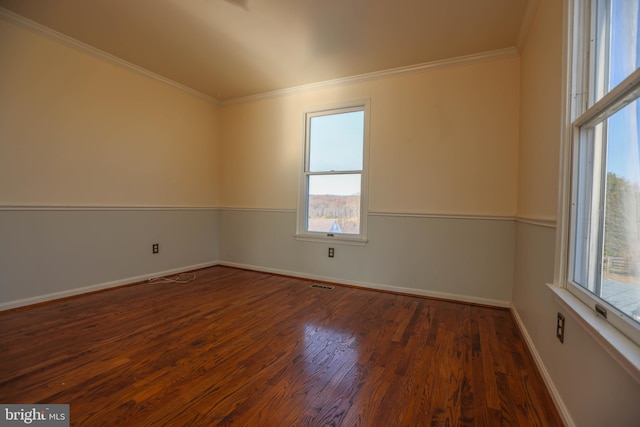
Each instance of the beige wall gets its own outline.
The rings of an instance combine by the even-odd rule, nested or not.
[[[544,5],[539,7],[535,25],[531,27],[524,50],[521,56],[521,98],[527,101],[520,104],[520,134],[518,186],[518,215],[529,218],[540,219],[556,219],[559,160],[559,140],[561,132],[561,123],[562,89],[561,85],[562,69],[562,2],[557,1],[551,6]]]
[[[0,18],[0,205],[203,206],[213,206],[219,203],[218,155],[219,129],[219,107],[208,101],[44,36]]]
[[[296,207],[298,183],[303,144],[303,110],[367,98],[371,101],[369,209],[376,212],[413,213],[439,213],[514,216],[516,211],[519,80],[519,58],[503,58],[486,62],[448,67],[284,95],[225,106],[223,110],[223,152],[222,206],[234,207],[292,209]]]
[[[162,83],[107,62],[4,20],[0,20],[0,89],[3,93],[0,109],[0,205],[45,205],[224,206],[295,209],[302,147],[302,113],[305,109],[365,98],[371,99],[370,210],[380,212],[515,215],[516,206],[519,58],[510,58],[412,73],[220,107]]]
[[[24,305],[131,282],[173,271],[209,265],[218,259],[218,212],[211,208],[219,203],[219,106],[193,94],[115,63],[3,17],[0,21],[0,309]],[[151,254],[152,243],[160,243],[160,254]]]

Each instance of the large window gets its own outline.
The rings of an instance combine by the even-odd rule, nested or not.
[[[367,102],[351,106],[305,113],[305,151],[298,219],[298,235],[309,238],[322,239],[334,239],[348,241],[364,241],[366,237],[366,190]]]
[[[640,42],[638,30],[640,19],[640,0],[593,0],[589,1],[575,1],[574,15],[571,113],[572,117],[572,136],[571,209],[569,255],[567,273],[568,289],[631,339],[640,344],[640,150],[639,139],[640,109],[638,105],[640,93]]]

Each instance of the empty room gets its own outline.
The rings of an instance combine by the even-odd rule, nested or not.
[[[637,101],[640,96],[640,1],[636,0],[55,0],[0,0],[0,420],[2,425],[438,426],[638,426],[640,422],[640,151]]]

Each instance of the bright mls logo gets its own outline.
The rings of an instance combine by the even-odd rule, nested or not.
[[[63,404],[50,404],[30,405],[8,404],[0,404],[0,426],[11,426],[32,425],[46,427],[69,427],[69,405]]]

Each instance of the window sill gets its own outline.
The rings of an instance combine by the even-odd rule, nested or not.
[[[336,236],[332,237],[318,236],[299,234],[294,235],[296,240],[309,242],[322,243],[340,244],[344,245],[361,246],[365,246],[369,240],[363,239],[352,238],[338,237]]]
[[[640,384],[640,347],[603,319],[566,289],[551,284],[547,284],[557,302],[568,311],[568,312],[594,339],[601,346]]]

